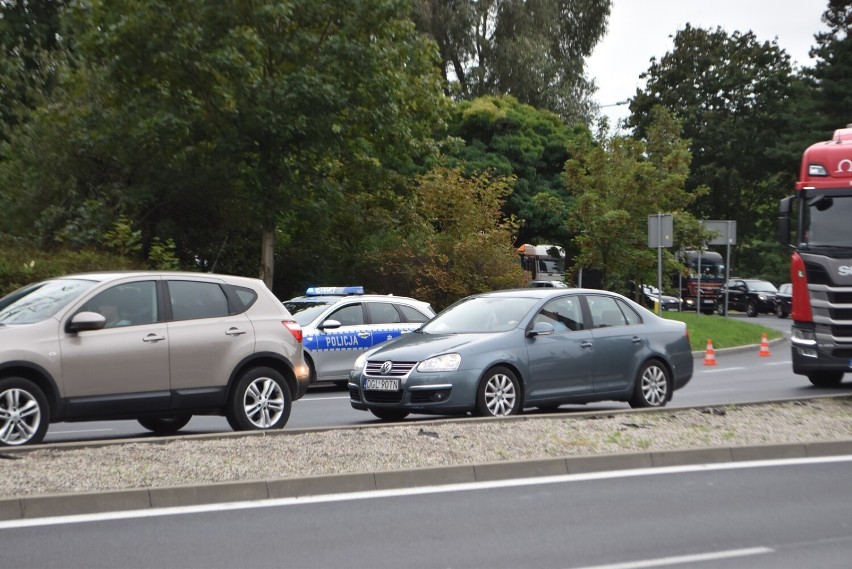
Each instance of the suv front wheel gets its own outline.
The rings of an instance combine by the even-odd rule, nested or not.
[[[236,384],[229,403],[227,413],[228,422],[234,430],[265,430],[282,428],[287,422],[291,413],[292,396],[284,378],[276,370],[266,367],[257,367],[249,370],[242,375]]]
[[[40,388],[32,382],[26,379],[17,377],[8,377],[0,381],[0,446],[18,446],[28,444],[37,444],[42,441],[47,431],[50,417],[49,409],[46,397]]]

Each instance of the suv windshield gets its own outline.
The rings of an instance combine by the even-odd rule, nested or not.
[[[76,279],[61,279],[41,283],[23,288],[8,295],[0,300],[0,324],[30,324],[40,322],[55,315],[58,311],[74,300],[84,292],[96,284],[95,281]]]
[[[746,281],[750,290],[757,292],[778,292],[774,285],[766,281]]]

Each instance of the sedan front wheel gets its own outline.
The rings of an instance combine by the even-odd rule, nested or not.
[[[506,416],[519,413],[521,408],[520,383],[512,370],[502,366],[498,366],[489,370],[481,382],[477,391],[476,404],[477,413],[482,416]]]

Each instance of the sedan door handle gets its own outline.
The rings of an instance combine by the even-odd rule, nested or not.
[[[588,341],[583,341],[582,343],[581,341],[580,347],[585,349],[590,348],[593,346],[592,342]]]
[[[144,342],[153,343],[165,340],[165,336],[160,335],[152,333],[144,337],[143,340]]]
[[[370,338],[371,334],[370,332],[362,331],[357,334],[359,338],[364,339]]]
[[[632,343],[637,344],[643,343],[642,342],[642,338],[641,338],[638,336],[634,336],[632,339]]]
[[[246,333],[246,331],[235,327],[232,327],[226,331],[226,335],[237,336],[241,335]]]

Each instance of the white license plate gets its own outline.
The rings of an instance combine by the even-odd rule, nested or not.
[[[400,387],[400,379],[367,379],[366,382],[365,389],[369,390],[386,391],[398,391]]]

